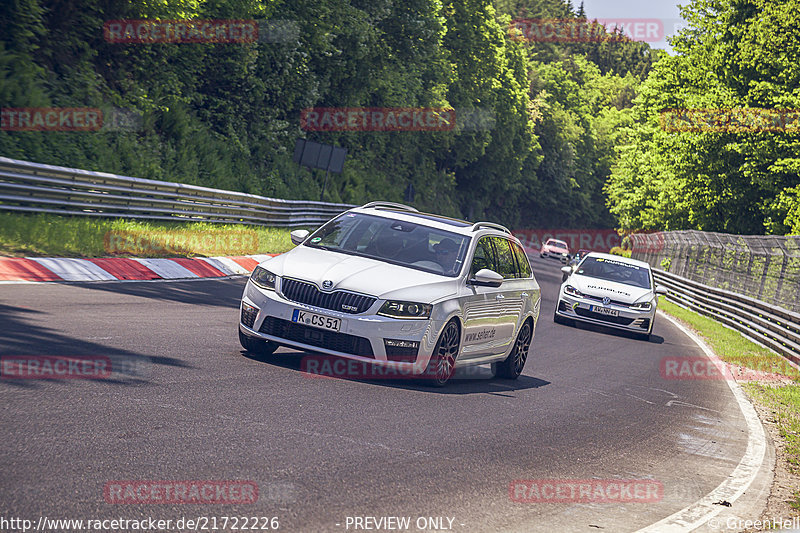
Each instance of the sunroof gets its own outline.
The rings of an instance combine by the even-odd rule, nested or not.
[[[392,211],[401,214],[422,218],[429,220],[443,223],[459,227],[468,227],[473,225],[472,223],[462,220],[447,217],[439,215],[435,215],[426,213],[416,213],[403,210],[385,209],[387,211]]]

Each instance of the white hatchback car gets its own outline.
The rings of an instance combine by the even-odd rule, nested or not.
[[[573,320],[583,321],[635,332],[647,340],[652,332],[657,306],[657,294],[666,294],[666,290],[655,285],[652,273],[648,263],[620,256],[594,252],[585,255],[578,265],[561,267],[565,278],[560,289],[554,315],[554,321],[558,323],[567,323]]]
[[[499,377],[516,379],[523,370],[539,315],[540,289],[520,243],[505,227],[485,222],[473,223],[425,213],[400,204],[373,202],[339,215],[311,234],[301,229],[291,232],[296,248],[257,266],[244,289],[240,311],[239,338],[244,349],[258,353],[273,353],[279,344],[394,368],[399,374],[430,378],[434,384],[444,385],[458,367],[492,363]]]

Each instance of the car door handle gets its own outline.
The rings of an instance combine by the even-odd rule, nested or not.
[[[498,294],[496,297],[497,300],[500,300],[505,299],[505,296],[501,294]]]

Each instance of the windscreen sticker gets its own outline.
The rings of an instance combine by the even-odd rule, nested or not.
[[[486,340],[494,338],[496,334],[496,328],[485,328],[480,331],[466,334],[464,342],[466,343],[483,340]]]
[[[627,267],[638,270],[641,268],[639,266],[628,263],[618,261],[609,259],[601,258],[597,258],[595,262],[602,262],[614,265]]]

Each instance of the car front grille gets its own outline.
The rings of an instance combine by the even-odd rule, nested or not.
[[[289,321],[270,316],[264,319],[259,332],[276,337],[338,352],[365,357],[374,358],[374,354],[369,340],[365,338],[337,332],[320,329]]]
[[[634,320],[630,318],[617,316],[610,316],[598,313],[582,308],[576,308],[575,313],[580,316],[599,320],[620,325],[630,325]]]
[[[621,301],[610,299],[610,303],[613,304],[620,306],[626,307],[630,307],[631,304],[626,303]],[[582,296],[587,299],[595,300],[596,301],[601,302],[603,301],[603,297],[594,296],[585,294]]]
[[[241,313],[241,322],[247,327],[252,329],[257,315],[257,310],[253,308],[249,308],[244,306],[243,305]]]
[[[314,284],[285,278],[281,282],[281,291],[284,297],[293,301],[317,307],[354,314],[363,313],[371,307],[376,299],[371,297],[343,291],[324,292],[319,290]]]

